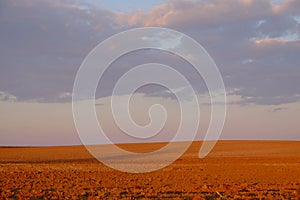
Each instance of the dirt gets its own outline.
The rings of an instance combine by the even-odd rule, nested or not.
[[[94,159],[83,146],[64,147],[6,148],[0,148],[0,199],[300,199],[300,141],[220,141],[206,158],[202,159],[197,158],[201,142],[194,142],[190,149],[179,159],[171,165],[160,170],[148,173],[134,174],[117,171],[106,166]],[[155,144],[136,144],[118,145],[123,148],[135,152],[147,152],[162,147],[163,143]]]

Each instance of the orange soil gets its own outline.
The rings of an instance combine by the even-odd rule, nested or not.
[[[82,146],[68,147],[7,148],[0,148],[0,199],[83,199],[300,199],[300,142],[296,141],[219,141],[212,152],[206,158],[202,159],[197,158],[201,142],[195,142],[183,156],[171,165],[155,172],[140,174],[132,174],[117,171],[107,167],[93,158]],[[123,148],[135,152],[146,152],[162,147],[164,143],[154,144],[136,144],[118,145]]]

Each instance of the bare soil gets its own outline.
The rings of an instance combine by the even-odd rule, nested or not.
[[[83,146],[63,147],[54,147],[0,148],[0,199],[300,199],[300,141],[219,141],[211,153],[205,159],[199,159],[197,155],[202,142],[194,142],[187,152],[179,159],[171,165],[155,172],[139,174],[134,174],[117,171],[106,166],[94,159]],[[127,150],[135,152],[148,152],[159,148],[165,145],[163,142],[153,144],[128,144],[119,146]]]

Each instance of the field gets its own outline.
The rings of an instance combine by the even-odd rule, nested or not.
[[[0,148],[0,199],[134,199],[300,199],[300,141],[219,141],[211,153],[204,160],[197,157],[201,142],[194,142],[187,152],[179,159],[171,165],[160,170],[148,173],[136,174],[120,172],[106,166],[94,159],[83,146],[63,147],[33,147],[29,148],[11,147]],[[162,147],[164,143],[154,144],[133,144],[119,145],[125,149],[136,152],[145,152]]]

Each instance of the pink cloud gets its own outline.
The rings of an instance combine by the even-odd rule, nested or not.
[[[287,14],[285,13],[294,14],[299,14],[300,6],[300,1],[298,0],[288,0],[286,1],[280,5],[275,6],[273,7],[273,11],[278,14]]]
[[[277,37],[275,38],[271,38],[259,39],[255,40],[255,44],[257,45],[261,45],[276,44],[282,44],[286,43],[293,42],[292,40],[288,40],[283,38]]]
[[[272,10],[272,6],[268,0],[259,1],[247,0],[236,0],[226,1],[222,0],[206,1],[193,1],[187,0],[183,1],[174,1],[169,1],[162,5],[155,7],[146,13],[139,11],[128,14],[119,14],[119,22],[126,23],[130,25],[136,24],[144,26],[162,26],[171,25],[178,26],[188,24],[198,25],[199,24],[209,24],[214,25],[229,22],[239,21],[243,19],[247,19],[255,16],[256,17],[260,15],[266,15],[273,12]]]

